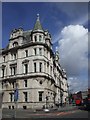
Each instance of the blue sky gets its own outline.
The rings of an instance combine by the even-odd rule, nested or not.
[[[53,38],[64,26],[71,24],[77,24],[77,17],[79,21],[79,19],[81,19],[81,16],[84,17],[84,16],[87,12],[87,3],[54,3],[33,3],[29,2],[23,3],[24,2],[19,3],[15,2],[17,3],[3,3],[2,16],[3,22],[3,47],[5,47],[8,41],[10,33],[13,28],[17,28],[21,26],[26,30],[29,29],[33,29],[34,24],[35,24],[37,12],[38,14],[39,12],[40,16],[41,23],[44,29],[48,29],[52,35]],[[84,26],[87,27],[87,21],[85,21]],[[69,11],[65,11],[63,10],[64,8]],[[82,21],[80,20],[80,22]],[[53,39],[54,41],[54,38]]]
[[[61,2],[63,3],[58,2],[52,3],[54,2],[46,3],[48,2],[43,3],[37,2],[33,3],[29,2],[24,3],[22,2],[18,3],[16,2],[11,3],[7,2],[9,3],[3,3],[2,6],[2,47],[4,48],[8,44],[10,33],[12,30],[12,29],[21,27],[25,30],[33,29],[36,20],[36,16],[38,12],[40,15],[40,20],[42,25],[44,29],[48,29],[52,36],[53,49],[55,50],[55,48],[58,44],[58,48],[61,56],[60,57],[62,65],[65,67],[68,75],[68,78],[70,78],[70,83],[73,79],[74,83],[76,80],[80,86],[80,87],[78,90],[85,88],[83,89],[85,89],[87,85],[82,87],[81,86],[83,83],[83,82],[87,81],[87,67],[86,62],[87,58],[88,57],[84,56],[87,51],[85,46],[81,43],[81,47],[80,44],[79,46],[80,42],[76,42],[80,49],[78,51],[78,52],[73,50],[73,48],[72,47],[71,51],[75,51],[73,53],[73,59],[75,56],[75,61],[77,57],[80,63],[74,70],[74,67],[71,63],[70,65],[69,54],[68,57],[67,55],[69,52],[65,52],[67,51],[66,49],[67,45],[65,42],[63,42],[64,44],[62,45],[62,40],[63,38],[63,41],[67,41],[67,39],[65,37],[66,35],[68,39],[75,39],[71,41],[69,45],[73,45],[77,39],[82,38],[83,35],[86,31],[88,27],[88,3],[83,2],[79,3],[75,2],[68,3],[70,2]],[[80,36],[77,38],[71,38],[72,35],[70,34],[74,34],[75,33],[75,36]],[[80,33],[82,30],[82,36],[79,35],[75,32],[78,31],[78,29]],[[66,57],[64,60],[62,56],[66,56],[67,56],[67,59]],[[76,91],[77,89],[76,89],[78,86],[74,86]],[[83,60],[82,62],[81,59],[80,59],[82,56]],[[82,67],[82,63],[86,65],[83,65],[83,69]],[[61,48],[65,50],[65,51],[62,51]],[[68,32],[68,31],[72,30],[72,32]],[[67,48],[68,50],[69,51],[71,50],[69,49]],[[78,74],[76,71],[78,71],[79,70]],[[77,49],[79,49],[78,48],[74,48]],[[79,55],[76,54],[79,53]],[[68,69],[71,68],[71,70]],[[72,54],[70,54],[71,55],[72,57]],[[68,33],[68,37],[67,35]]]

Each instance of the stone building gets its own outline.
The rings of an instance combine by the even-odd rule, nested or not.
[[[32,108],[41,108],[44,106],[51,107],[61,102],[63,103],[68,95],[68,86],[66,74],[65,70],[61,68],[61,66],[59,62],[59,54],[57,49],[55,53],[54,53],[52,49],[52,39],[50,33],[42,28],[39,18],[39,15],[37,15],[37,19],[35,24],[33,30],[29,30],[25,31],[21,28],[15,29],[11,31],[9,42],[6,48],[1,50],[0,53],[0,84],[2,85],[3,95],[3,102],[2,107],[4,108],[15,109],[14,92],[17,86],[18,90],[19,96],[18,98],[17,105],[18,108],[25,108],[23,109]]]

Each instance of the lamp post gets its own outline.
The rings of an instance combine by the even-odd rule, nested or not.
[[[14,97],[15,107],[15,111],[14,118],[16,118],[17,105],[18,97],[18,90],[17,86],[18,88],[18,83],[16,83],[16,87],[14,91]]]
[[[47,104],[48,98],[48,96],[46,96],[46,110],[48,108]]]

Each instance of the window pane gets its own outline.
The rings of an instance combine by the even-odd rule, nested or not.
[[[42,48],[39,48],[39,54],[42,55]]]
[[[24,86],[27,87],[27,80],[24,80]]]
[[[28,50],[25,50],[25,54],[27,55],[24,56],[28,57]]]
[[[42,37],[40,34],[39,39],[40,42],[42,38]]]
[[[28,64],[25,64],[25,74],[29,73],[28,72]]]
[[[36,63],[34,63],[34,72],[36,72]]]
[[[39,67],[39,71],[42,72],[42,63],[40,63]]]
[[[39,91],[39,101],[42,101],[42,92],[43,94],[42,90],[40,93]]]
[[[35,42],[37,41],[37,36],[34,36]]]
[[[34,55],[36,55],[37,54],[36,49],[35,47],[34,49]]]

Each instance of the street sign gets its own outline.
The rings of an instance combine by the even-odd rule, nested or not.
[[[18,93],[19,95],[17,87],[14,91],[14,101],[17,101],[18,99]]]

